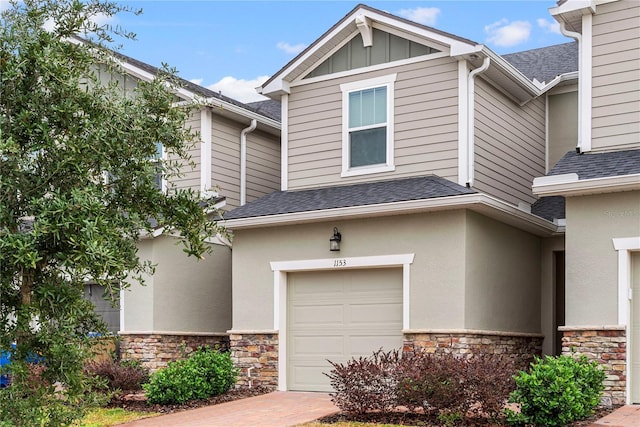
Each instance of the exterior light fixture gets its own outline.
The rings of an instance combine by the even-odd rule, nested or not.
[[[334,227],[333,232],[333,236],[329,239],[330,241],[330,251],[340,251],[341,233],[338,231],[337,227]]]

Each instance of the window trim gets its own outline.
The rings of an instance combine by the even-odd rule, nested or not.
[[[394,156],[394,89],[397,73],[392,74],[364,80],[341,84],[340,88],[342,92],[342,168],[341,177],[345,177],[395,171]],[[349,94],[353,92],[376,88],[386,86],[387,100],[386,137],[386,163],[381,164],[361,166],[350,168],[349,108]]]

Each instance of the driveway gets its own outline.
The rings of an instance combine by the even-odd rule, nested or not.
[[[333,405],[327,393],[300,392],[273,392],[267,394],[177,413],[144,419],[120,425],[121,427],[168,426],[193,427],[197,426],[216,427],[250,427],[254,426],[267,427],[287,427],[315,420],[338,412],[338,408]]]

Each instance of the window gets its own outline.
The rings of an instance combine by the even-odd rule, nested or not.
[[[151,160],[155,164],[156,168],[156,173],[154,179],[157,188],[166,193],[166,189],[167,183],[163,176],[163,169],[162,161],[164,158],[164,148],[161,142],[156,142],[156,152],[154,156]]]
[[[341,85],[343,108],[342,176],[348,176],[389,171],[394,170],[393,155],[393,93],[396,74],[377,78]]]

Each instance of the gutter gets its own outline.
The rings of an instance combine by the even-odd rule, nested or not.
[[[578,83],[579,87],[578,92],[578,139],[576,147],[576,151],[580,153],[583,130],[582,124],[583,118],[583,111],[582,113],[583,105],[584,92],[582,89],[583,78],[582,65],[583,58],[582,45],[582,34],[577,32],[571,31],[566,28],[566,23],[563,19],[560,23],[560,31],[564,36],[575,39],[578,44],[578,62],[579,66],[578,77]]]
[[[640,190],[640,174],[627,175],[587,179],[580,180],[577,174],[573,173],[568,174],[547,176],[535,178],[533,182],[532,190],[535,195],[542,196],[580,196],[593,194]]]
[[[247,135],[255,130],[257,126],[257,120],[252,118],[250,126],[242,130],[240,136],[240,205],[242,206],[246,204],[247,182],[246,176],[247,174],[246,170],[247,156]]]

